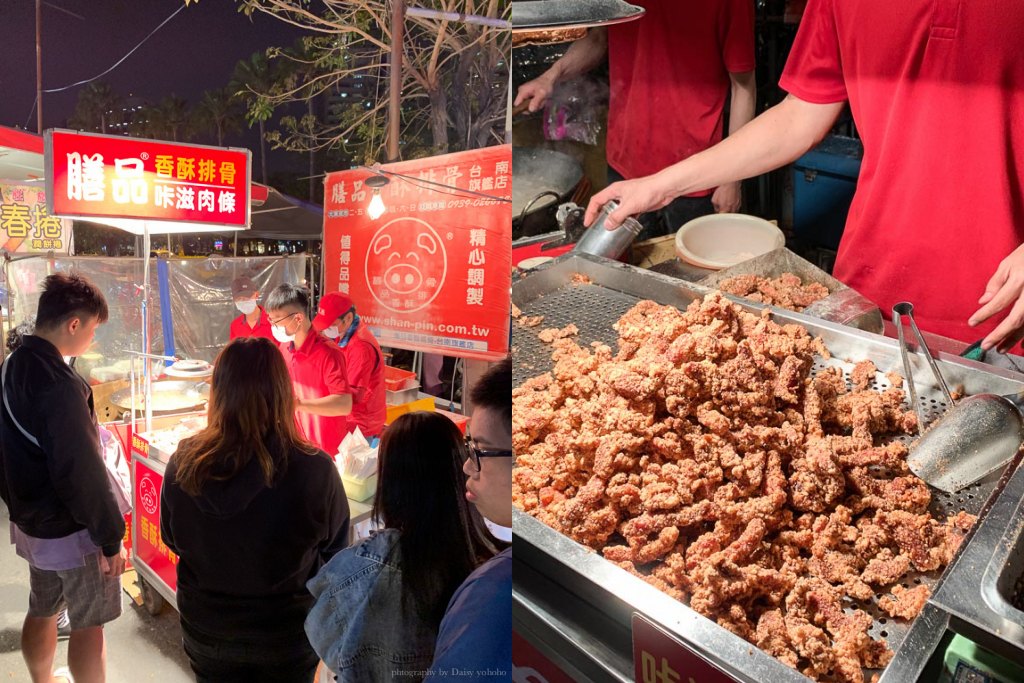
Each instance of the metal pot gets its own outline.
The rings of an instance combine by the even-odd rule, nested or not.
[[[583,177],[582,165],[568,155],[550,150],[531,148],[513,148],[513,180],[512,197],[513,235],[514,239],[550,232],[558,229],[555,213],[559,204],[569,200]]]
[[[167,414],[181,412],[201,407],[207,402],[209,395],[209,384],[201,382],[174,380],[175,381],[156,381],[152,383],[153,414]],[[113,405],[126,410],[132,410],[132,397],[130,387],[116,392],[111,396],[110,401]],[[142,412],[145,408],[145,399],[144,394],[141,390],[136,392],[135,397],[136,401],[135,410]]]

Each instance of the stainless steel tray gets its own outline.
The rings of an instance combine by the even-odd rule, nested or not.
[[[617,615],[603,639],[621,643],[621,632],[616,640],[616,629],[629,628],[628,613],[639,611],[674,632],[715,665],[741,681],[805,681],[805,677],[736,636],[577,543],[517,510],[514,515],[517,555],[546,576],[537,582],[551,581],[568,594],[577,595],[580,604],[601,599],[608,614]],[[513,325],[513,376],[515,384],[551,369],[550,346],[538,341],[538,330],[573,323],[579,328],[578,342],[584,346],[597,340],[614,346],[618,338],[611,325],[639,300],[648,299],[682,308],[713,290],[589,255],[565,255],[514,283],[511,300],[528,316],[544,315],[544,322],[534,329]],[[871,359],[880,371],[877,388],[889,386],[881,375],[891,370],[903,371],[896,341],[798,313],[772,308],[777,320],[802,324],[811,334],[822,337],[834,357],[830,360],[818,359],[812,372],[839,365],[847,374],[856,360]],[[1024,388],[1017,375],[940,352],[937,361],[951,386],[961,386],[966,393],[1006,393]],[[977,515],[994,490],[1001,473],[996,473],[955,496],[934,490],[931,511],[940,519],[961,509]],[[529,591],[518,591],[520,572],[514,569],[514,614],[525,629],[539,629],[541,623],[559,621],[559,628],[588,630],[591,616],[574,626],[572,615],[537,614]],[[910,626],[893,621],[877,608],[878,594],[866,604],[850,603],[849,608],[860,607],[875,619],[869,635],[887,640],[893,650],[898,650]],[[934,420],[946,407],[938,387],[925,381],[931,377],[922,358],[913,356],[917,392],[928,405],[926,421]],[[902,583],[934,586],[940,575],[935,572],[906,574]],[[632,680],[632,671],[612,671],[605,668],[603,674],[622,680]],[[754,302],[728,296],[749,311],[761,310]],[[573,642],[585,642],[585,633],[576,633]],[[560,659],[563,666],[573,668],[581,664]],[[557,660],[562,656],[553,649],[547,653]],[[577,672],[590,676],[585,665]],[[565,604],[575,604],[566,594]]]
[[[786,273],[791,273],[800,277],[804,284],[813,282],[823,285],[829,291],[829,295],[805,308],[802,314],[879,334],[883,331],[883,320],[878,306],[826,272],[786,248],[780,248],[714,273],[698,281],[703,285],[716,288],[727,279],[741,275],[754,275],[767,278],[777,278]]]
[[[1006,484],[981,521],[977,524],[971,541],[948,570],[932,601],[951,616],[954,629],[987,648],[1014,661],[1024,661],[1024,612],[1013,601],[1016,585],[1024,573],[1024,467],[1019,467],[1022,458],[1019,454],[1009,469]]]

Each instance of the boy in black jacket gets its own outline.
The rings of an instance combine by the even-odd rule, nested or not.
[[[56,643],[56,614],[67,605],[72,629],[69,646],[69,667],[77,683],[102,683],[105,679],[103,624],[121,615],[120,576],[124,569],[125,553],[121,541],[126,529],[103,464],[91,388],[64,360],[84,353],[93,341],[96,328],[108,319],[108,309],[102,293],[83,277],[57,273],[46,278],[39,302],[35,333],[25,337],[21,347],[7,359],[2,368],[2,404],[0,428],[0,493],[9,508],[16,551],[29,562],[31,591],[29,608],[22,632],[22,651],[34,683],[50,682]]]

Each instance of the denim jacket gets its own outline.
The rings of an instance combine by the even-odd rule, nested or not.
[[[405,610],[402,603],[402,575],[400,569],[399,531],[385,528],[357,545],[339,552],[307,585],[316,601],[305,622],[306,633],[315,651],[342,683],[370,683],[376,681],[418,681],[423,678],[432,660],[438,629],[422,622],[413,609]]]

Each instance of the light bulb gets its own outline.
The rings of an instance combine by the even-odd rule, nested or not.
[[[385,213],[386,209],[384,202],[380,194],[379,190],[375,190],[367,211],[371,219],[376,220]]]

